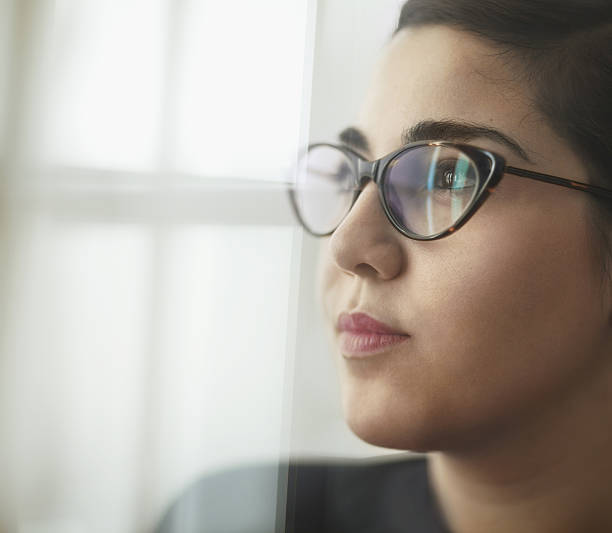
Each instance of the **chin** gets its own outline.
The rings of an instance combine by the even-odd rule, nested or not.
[[[436,419],[414,409],[392,409],[389,404],[378,407],[372,403],[366,406],[366,401],[353,402],[345,397],[343,403],[345,421],[353,433],[359,438],[369,444],[384,448],[421,453],[436,451],[444,446],[443,424],[432,422]]]

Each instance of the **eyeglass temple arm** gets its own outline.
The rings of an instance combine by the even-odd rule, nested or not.
[[[554,184],[577,190],[588,192],[597,196],[601,196],[612,200],[612,190],[593,185],[554,176],[537,172],[510,166],[506,166],[505,171],[506,173],[518,176]]]

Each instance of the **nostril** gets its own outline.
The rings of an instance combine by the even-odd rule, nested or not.
[[[356,265],[354,269],[354,273],[350,273],[353,275],[356,275],[360,277],[367,277],[378,276],[379,272],[371,265],[367,263],[361,263]]]

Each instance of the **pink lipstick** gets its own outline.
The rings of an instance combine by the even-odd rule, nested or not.
[[[405,341],[410,338],[408,334],[395,330],[363,313],[355,313],[351,314],[343,313],[339,317],[337,325],[339,333],[341,353],[347,358],[363,358],[384,352],[392,347]]]

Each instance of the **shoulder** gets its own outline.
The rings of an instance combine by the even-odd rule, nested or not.
[[[171,505],[156,528],[154,533],[271,533],[275,531],[278,485],[281,469],[278,464],[269,464],[247,465],[220,471],[203,476],[184,490]]]
[[[185,533],[224,532],[249,533],[278,531],[278,523],[285,522],[285,533],[364,532],[368,533],[402,531],[430,533],[444,532],[429,487],[426,460],[401,458],[401,460],[315,460],[292,461],[288,463],[261,465],[238,468],[203,477],[193,485],[174,503],[158,528],[157,533]]]
[[[292,464],[289,471],[289,483],[294,482],[295,494],[288,493],[287,524],[294,527],[288,531],[296,533],[311,531],[313,517],[319,519],[320,531],[377,532],[387,532],[404,531],[430,533],[444,532],[430,487],[426,460],[422,458],[402,458],[401,460],[349,461],[314,464]],[[312,513],[312,504],[320,512]]]

